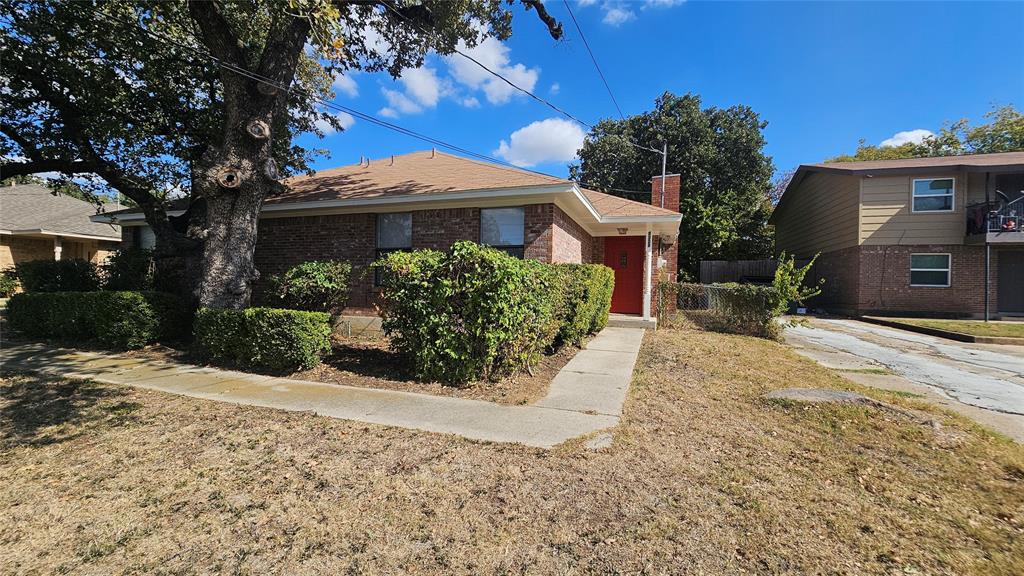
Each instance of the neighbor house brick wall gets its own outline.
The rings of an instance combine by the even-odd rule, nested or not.
[[[855,246],[818,255],[813,266],[805,279],[805,285],[812,286],[821,285],[821,294],[809,299],[805,303],[809,308],[851,312],[855,311],[859,305],[860,247]],[[798,266],[806,263],[797,261]]]
[[[8,268],[19,262],[35,260],[52,260],[54,256],[54,244],[52,238],[28,238],[4,234],[0,236],[0,271]]]
[[[920,245],[902,246],[860,246],[860,261],[859,310],[863,312],[910,313],[945,315],[979,315],[984,313],[984,246],[944,245]],[[951,257],[950,287],[910,287],[910,256],[918,253],[949,253]],[[997,295],[996,289],[998,274],[998,251],[993,250],[990,271],[990,297],[994,307]]]
[[[558,263],[588,263],[592,261],[594,249],[593,244],[594,239],[581,226],[558,207],[553,206],[553,226],[552,231],[553,237],[551,262]]]

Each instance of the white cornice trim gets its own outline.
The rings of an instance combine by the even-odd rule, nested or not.
[[[74,233],[57,232],[44,229],[32,229],[10,230],[0,230],[0,234],[36,236],[72,238],[107,241],[120,242],[122,238],[118,237],[103,236]]]

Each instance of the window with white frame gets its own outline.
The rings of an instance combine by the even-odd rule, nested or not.
[[[937,179],[914,179],[912,183],[913,187],[912,192],[913,212],[948,212],[954,210],[955,202],[955,178],[939,178]]]
[[[480,243],[494,247],[520,259],[524,258],[524,245],[525,213],[523,207],[511,207],[507,208],[485,208],[480,211]]]
[[[378,260],[391,252],[412,250],[412,213],[385,213],[377,215],[376,231],[376,256]],[[375,284],[380,285],[380,268],[377,268],[375,274]]]
[[[950,254],[930,254],[911,254],[910,286],[935,287],[950,287],[951,259]]]

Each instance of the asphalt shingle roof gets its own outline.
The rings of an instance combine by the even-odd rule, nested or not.
[[[46,232],[60,234],[93,236],[120,240],[121,236],[118,225],[91,222],[89,217],[97,213],[96,205],[65,195],[54,195],[50,189],[44,186],[32,184],[0,187],[0,230],[15,232]]]

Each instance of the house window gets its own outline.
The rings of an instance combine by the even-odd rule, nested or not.
[[[913,179],[913,200],[912,212],[946,212],[954,210],[954,202],[955,182],[954,178],[944,178],[940,179]]]
[[[480,231],[481,244],[494,247],[520,259],[524,258],[524,239],[525,217],[523,207],[503,208],[480,209]]]
[[[951,259],[949,254],[911,254],[911,261],[910,282],[911,286],[932,287],[950,287],[950,277]]]
[[[386,213],[377,215],[376,259],[380,259],[389,253],[399,251],[407,251],[412,249],[412,213]],[[378,267],[375,271],[375,285],[381,285],[381,271]]]

